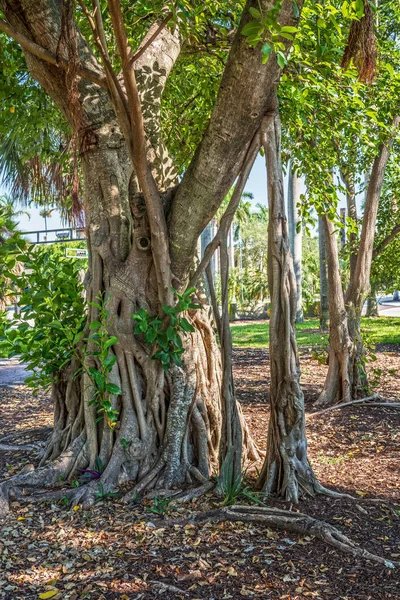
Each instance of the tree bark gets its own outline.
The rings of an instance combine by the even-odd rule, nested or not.
[[[279,113],[277,108],[276,111],[267,115],[263,132],[263,142],[266,160],[269,216],[268,235],[268,275],[271,303],[271,310],[269,330],[270,378],[270,416],[267,445],[267,453],[258,483],[259,488],[266,494],[275,493],[289,501],[297,503],[300,495],[306,490],[311,494],[317,493],[319,484],[316,480],[308,460],[305,427],[304,398],[300,386],[300,368],[295,335],[296,295],[296,287],[292,256],[290,252],[288,231],[285,213],[281,159],[281,138]]]
[[[366,317],[370,318],[371,317],[379,317],[378,304],[376,298],[376,292],[373,287],[367,299],[367,302]]]
[[[327,258],[326,260],[326,241],[323,219],[320,215],[318,222],[318,231],[319,253],[319,263],[320,285],[320,313],[319,317],[320,323],[320,328],[322,332],[328,331],[329,318],[328,289]]]
[[[296,284],[296,322],[301,324],[304,320],[303,316],[302,295],[302,236],[301,215],[298,205],[300,201],[300,188],[301,180],[296,171],[293,171],[293,164],[290,160],[289,165],[288,190],[288,219],[289,229],[290,249],[292,254]]]

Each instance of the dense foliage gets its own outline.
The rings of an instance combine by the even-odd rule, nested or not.
[[[8,271],[7,276],[14,284],[20,295],[18,302],[21,312],[6,330],[5,338],[1,344],[3,351],[8,351],[10,356],[19,355],[21,359],[33,373],[27,382],[34,388],[48,388],[54,378],[70,361],[74,353],[76,339],[83,330],[86,318],[86,311],[82,278],[82,261],[65,258],[62,248],[30,246],[24,253],[18,254],[16,258],[24,266],[18,275]]]

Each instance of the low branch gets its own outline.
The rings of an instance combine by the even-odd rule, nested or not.
[[[320,411],[315,412],[310,414],[308,418],[321,415],[334,410],[346,407],[352,405],[369,403],[371,401],[375,401],[380,399],[380,395],[374,394],[373,395],[363,398],[336,404]]]
[[[60,57],[57,57],[50,52],[18,32],[5,21],[0,18],[0,30],[4,32],[18,43],[20,44],[23,49],[38,58],[52,65],[66,69],[69,67],[68,61]],[[108,89],[107,79],[104,74],[97,72],[86,66],[80,65],[78,68],[78,73],[80,76],[89,80],[105,89]]]

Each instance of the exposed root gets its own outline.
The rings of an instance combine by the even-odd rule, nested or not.
[[[173,585],[162,582],[155,581],[149,580],[148,582],[151,586],[158,594],[162,594],[166,592],[172,592],[181,595],[189,596],[188,592]]]
[[[177,501],[182,502],[188,502],[198,498],[209,492],[213,490],[215,486],[215,482],[209,481],[196,488],[184,492],[176,498]]]
[[[42,451],[43,449],[43,445],[38,443],[31,443],[33,444],[17,445],[0,444],[0,451],[9,451],[13,452],[24,451]]]
[[[368,405],[371,405],[370,402],[380,400],[380,396],[374,393],[373,395],[363,398],[340,403],[334,405],[319,411],[310,414],[307,418],[318,416],[327,412],[338,409],[353,405],[368,403]],[[389,404],[387,403],[379,403],[379,405],[384,404]],[[318,401],[315,405],[316,406],[318,405]]]
[[[58,459],[45,466],[36,469],[27,473],[22,473],[11,478],[0,484],[0,518],[9,512],[9,500],[17,496],[22,499],[24,497],[23,490],[30,489],[43,490],[43,488],[54,486],[58,483],[60,477],[64,477],[68,470],[83,446],[85,441],[83,437],[76,439],[67,452],[63,453]]]
[[[11,440],[14,440],[20,437],[26,437],[28,432],[24,430],[19,432],[14,432],[5,436],[0,439],[0,445]],[[44,434],[53,432],[53,427],[47,426],[38,428],[30,429],[28,434],[31,436],[38,434]]]
[[[144,476],[142,480],[129,491],[124,497],[124,501],[129,502],[135,499],[137,495],[145,490],[159,474],[161,472],[165,465],[164,461],[160,459],[152,469]]]
[[[318,520],[303,513],[268,507],[259,507],[240,505],[234,505],[204,512],[192,516],[188,519],[175,520],[167,521],[167,525],[183,524],[188,522],[198,524],[213,521],[226,521],[259,523],[266,526],[303,535],[312,535],[317,539],[332,546],[338,550],[366,560],[380,564],[391,569],[400,564],[389,561],[358,546],[335,527],[326,522]]]

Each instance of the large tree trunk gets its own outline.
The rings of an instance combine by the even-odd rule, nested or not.
[[[264,65],[260,49],[251,48],[240,30],[252,19],[249,6],[267,10],[272,6],[271,0],[248,0],[231,50],[210,123],[180,185],[161,138],[160,107],[164,85],[180,50],[178,33],[155,22],[143,40],[141,57],[132,59],[119,0],[107,2],[122,71],[118,76],[109,62],[99,5],[89,20],[96,30],[97,49],[103,60],[101,68],[74,23],[73,4],[39,0],[0,0],[7,21],[5,30],[22,44],[29,70],[68,118],[81,153],[89,256],[87,291],[89,304],[87,335],[100,314],[95,301],[101,293],[107,308],[107,334],[115,336],[107,357],[115,359],[109,381],[123,391],[109,398],[117,417],[113,423],[97,414],[89,368],[99,366],[90,337],[85,354],[78,345],[77,356],[54,383],[55,429],[40,469],[7,481],[0,487],[0,499],[6,507],[9,494],[19,495],[21,486],[54,486],[61,476],[67,479],[77,475],[78,469],[95,469],[98,456],[105,467],[100,479],[78,489],[61,493],[92,502],[100,484],[105,493],[123,480],[135,483],[133,494],[148,488],[167,488],[205,481],[235,446],[235,472],[240,470],[240,456],[246,456],[247,446],[256,452],[246,432],[242,436],[240,412],[232,399],[231,364],[227,353],[224,359],[224,380],[215,334],[205,310],[189,310],[186,316],[195,330],[183,338],[182,366],[173,365],[165,373],[159,360],[153,360],[154,351],[135,330],[132,315],[142,308],[153,317],[159,316],[167,333],[169,311],[175,303],[172,285],[182,293],[190,277],[200,233],[214,215],[237,176],[241,176],[247,156],[275,90],[280,71],[275,55]],[[284,0],[279,17],[281,25],[296,25],[291,0]],[[229,348],[230,340],[226,319],[220,332],[226,332],[221,346]],[[79,366],[79,352],[84,362],[84,374],[74,378]],[[223,270],[224,281],[227,276],[226,247]]]
[[[324,332],[328,330],[329,315],[328,292],[328,281],[327,266],[326,251],[325,230],[322,217],[320,215],[318,222],[318,233],[319,255],[320,292],[320,312],[319,316],[320,324],[320,329]]]
[[[296,323],[303,323],[302,288],[302,234],[301,215],[298,205],[300,201],[300,188],[301,180],[298,175],[297,171],[293,171],[293,164],[290,160],[289,165],[288,190],[288,221],[289,229],[290,249],[292,254],[296,285]]]
[[[269,216],[268,243],[268,275],[271,300],[271,312],[269,329],[270,379],[270,416],[267,446],[267,453],[258,484],[266,494],[275,493],[289,501],[298,502],[299,497],[306,489],[311,495],[320,489],[308,460],[305,428],[304,399],[299,383],[300,369],[295,333],[296,301],[296,285],[285,214],[281,160],[279,110],[266,117],[263,142],[265,150],[267,175]]]

